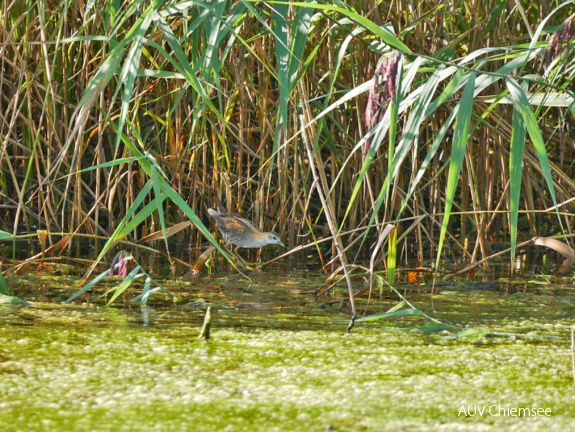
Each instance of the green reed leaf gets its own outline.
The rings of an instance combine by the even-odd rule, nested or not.
[[[115,292],[106,305],[109,306],[132,284],[132,283],[141,270],[141,266],[136,266],[118,286],[114,288]]]
[[[411,309],[403,309],[391,312],[387,312],[378,314],[371,315],[360,318],[356,320],[356,323],[363,322],[371,322],[398,316],[415,315],[423,315],[419,309],[409,308]]]
[[[397,229],[393,229],[390,233],[388,241],[388,248],[387,263],[388,271],[387,275],[388,279],[388,283],[390,286],[394,286],[395,277],[396,269],[397,247]]]
[[[10,295],[9,290],[6,281],[1,272],[0,273],[0,294]]]
[[[438,269],[443,245],[447,230],[450,214],[454,199],[459,177],[463,163],[467,144],[474,97],[476,72],[472,72],[465,87],[463,94],[459,103],[460,106],[455,126],[449,170],[448,181],[445,194],[446,200],[442,225],[438,247],[436,265]]]
[[[396,49],[405,53],[411,53],[411,50],[383,26],[379,26],[367,18],[353,11],[336,6],[324,4],[297,2],[283,2],[271,1],[268,3],[275,5],[289,5],[301,7],[311,8],[328,12],[336,12],[349,18],[358,24],[364,27],[380,38],[387,44]]]
[[[150,179],[142,188],[140,192],[139,192],[131,206],[127,209],[126,213],[116,228],[114,232],[107,241],[103,247],[95,261],[92,264],[86,274],[85,278],[93,271],[96,266],[112,247],[118,239],[122,237],[122,233],[128,223],[148,194],[152,188],[152,183]],[[74,296],[70,299],[76,298]],[[155,209],[155,203],[153,205]]]
[[[85,285],[73,295],[65,301],[67,302],[65,303],[69,303],[87,291],[110,274],[110,270],[106,269],[105,271],[101,273],[97,276],[91,281]]]
[[[162,190],[178,207],[192,222],[200,231],[222,254],[229,262],[235,265],[230,257],[224,249],[220,246],[218,242],[211,234],[209,230],[198,217],[194,211],[191,208],[173,188],[163,179],[161,180],[162,186]]]
[[[160,222],[162,234],[165,242],[167,252],[169,257],[168,235],[167,237],[165,218],[163,204],[164,199],[162,197],[162,184],[158,175],[158,171],[155,166],[152,165],[151,172],[151,180],[154,192],[154,198]]]
[[[530,104],[524,91],[512,77],[506,77],[506,83],[511,97],[514,102],[514,108],[518,110],[522,116],[539,160],[540,166],[554,204],[557,205],[557,201],[553,183],[550,165],[544,141],[536,118],[530,106]]]
[[[517,228],[518,214],[520,199],[520,194],[522,178],[522,168],[524,153],[526,130],[525,123],[523,117],[518,109],[514,107],[513,113],[510,158],[509,162],[510,170],[510,219],[511,241],[511,271],[513,271],[513,263],[515,258],[517,238]]]

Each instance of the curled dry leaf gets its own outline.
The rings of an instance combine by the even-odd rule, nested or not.
[[[571,247],[567,244],[555,238],[549,237],[535,237],[533,240],[533,244],[540,246],[544,246],[550,248],[564,256],[566,259],[556,272],[558,274],[563,274],[569,271],[571,267],[575,264],[575,253]]]
[[[170,237],[186,228],[191,225],[192,225],[192,221],[185,221],[171,226],[166,229],[166,237]],[[159,240],[163,238],[163,234],[161,230],[154,232],[143,238],[137,243],[142,244],[146,242],[155,240]]]
[[[215,247],[214,246],[210,246],[199,256],[194,265],[192,269],[193,274],[196,275],[200,273],[204,266],[206,261],[215,249]]]

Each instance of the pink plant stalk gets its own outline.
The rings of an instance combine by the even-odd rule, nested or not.
[[[114,276],[114,269],[118,263],[118,275],[124,279],[127,277],[128,265],[128,259],[129,255],[125,252],[121,251],[116,256],[113,261],[110,269],[109,276]]]

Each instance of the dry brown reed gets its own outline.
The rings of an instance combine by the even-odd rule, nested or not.
[[[283,83],[273,15],[279,4],[230,2],[193,28],[203,9],[197,7],[164,16],[205,95],[165,55],[177,56],[162,26],[151,23],[133,74],[133,87],[122,104],[122,92],[130,78],[122,72],[133,45],[127,45],[115,63],[114,51],[154,2],[147,1],[132,11],[133,2],[107,2],[106,7],[87,10],[85,2],[2,1],[0,44],[0,158],[1,208],[0,229],[17,234],[47,230],[48,247],[58,242],[51,232],[82,233],[110,237],[150,177],[137,159],[114,165],[105,163],[135,156],[111,124],[120,124],[127,140],[154,159],[173,188],[205,223],[210,223],[205,211],[220,197],[232,211],[245,215],[267,230],[279,232],[290,248],[329,236],[328,221],[317,192],[321,189],[339,233],[366,227],[373,216],[375,226],[365,241],[366,228],[339,239],[342,249],[351,243],[362,258],[372,257],[372,247],[386,222],[396,224],[399,234],[408,230],[411,235],[398,245],[398,257],[407,256],[420,260],[435,258],[443,220],[452,140],[449,132],[402,212],[402,203],[441,126],[459,101],[459,90],[419,126],[418,143],[410,148],[392,180],[383,207],[373,215],[374,206],[388,176],[389,140],[384,137],[350,208],[350,198],[365,162],[361,151],[353,151],[368,132],[363,121],[368,91],[362,91],[320,119],[313,118],[347,92],[357,89],[372,78],[383,50],[379,40],[371,31],[360,32],[358,23],[331,9],[310,11],[309,30],[296,82]],[[487,47],[511,47],[496,53],[487,53],[481,72],[495,72],[530,42],[532,33],[553,8],[555,2],[521,2],[521,11],[514,0],[420,1],[397,0],[378,2],[354,1],[349,6],[378,26],[390,22],[399,38],[411,51],[406,61],[437,59],[421,66],[407,94],[422,86],[437,67]],[[474,262],[492,254],[492,244],[509,240],[510,180],[509,164],[513,109],[510,105],[491,103],[507,93],[504,81],[497,81],[474,100],[470,138],[448,228],[447,247],[458,261]],[[573,113],[567,110],[534,105],[546,146],[558,203],[567,202],[575,193]],[[571,229],[572,221],[567,214],[561,217],[562,229],[555,214],[534,212],[554,205],[535,148],[526,145],[518,225],[521,239]],[[136,241],[162,229],[159,214],[154,211],[130,236]],[[199,246],[207,243],[200,229],[186,229],[172,237]],[[167,227],[188,219],[172,201],[163,207]],[[531,92],[569,87],[570,76],[550,78],[551,88],[524,81]],[[574,9],[567,6],[552,16],[544,28],[554,31]],[[538,57],[525,63],[520,75],[542,74],[544,66]],[[299,120],[304,110],[314,158],[308,158]],[[289,33],[296,35],[297,7],[287,7]],[[110,58],[110,80],[95,84],[93,79]],[[410,111],[400,112],[397,124],[399,141]],[[282,104],[288,109],[285,123],[280,124]],[[446,88],[448,79],[437,86],[435,97]],[[214,40],[218,42],[209,59],[205,56]],[[574,205],[570,202],[560,209],[568,214]],[[327,252],[317,247],[318,262]],[[111,3],[120,5],[119,11],[110,10]],[[564,53],[566,65],[574,60]],[[237,10],[236,21],[227,19]],[[154,200],[152,191],[144,204]]]

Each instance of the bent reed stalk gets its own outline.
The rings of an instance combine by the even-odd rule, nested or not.
[[[215,227],[206,213],[217,197],[267,231],[277,231],[290,249],[313,242],[321,260],[327,251],[318,246],[327,235],[346,275],[352,250],[358,261],[368,259],[384,225],[393,223],[400,233],[410,231],[410,241],[398,242],[398,256],[407,255],[419,261],[437,258],[442,244],[468,264],[490,257],[493,242],[510,242],[512,257],[518,240],[559,232],[570,233],[574,179],[575,96],[570,89],[574,63],[573,0],[557,5],[533,4],[521,12],[514,1],[474,0],[447,5],[442,2],[385,1],[368,10],[358,1],[350,9],[326,3],[223,1],[216,4],[156,0],[122,2],[117,11],[109,1],[102,10],[70,0],[54,4],[30,0],[3,4],[1,11],[0,78],[2,108],[0,112],[0,185],[0,229],[17,234],[47,230],[47,244],[54,245],[56,232],[95,235],[109,240],[99,247],[101,260],[116,240],[127,237],[135,242],[154,232],[200,247],[214,241]],[[397,68],[379,69],[381,59],[402,52]],[[190,220],[194,228],[172,233],[169,227]],[[366,125],[365,112],[371,90],[373,116]],[[541,213],[563,203],[562,213]],[[307,143],[302,130],[313,130]],[[378,98],[386,88],[392,98]],[[172,254],[167,239],[162,241],[168,254]],[[342,232],[354,231],[344,243]]]

